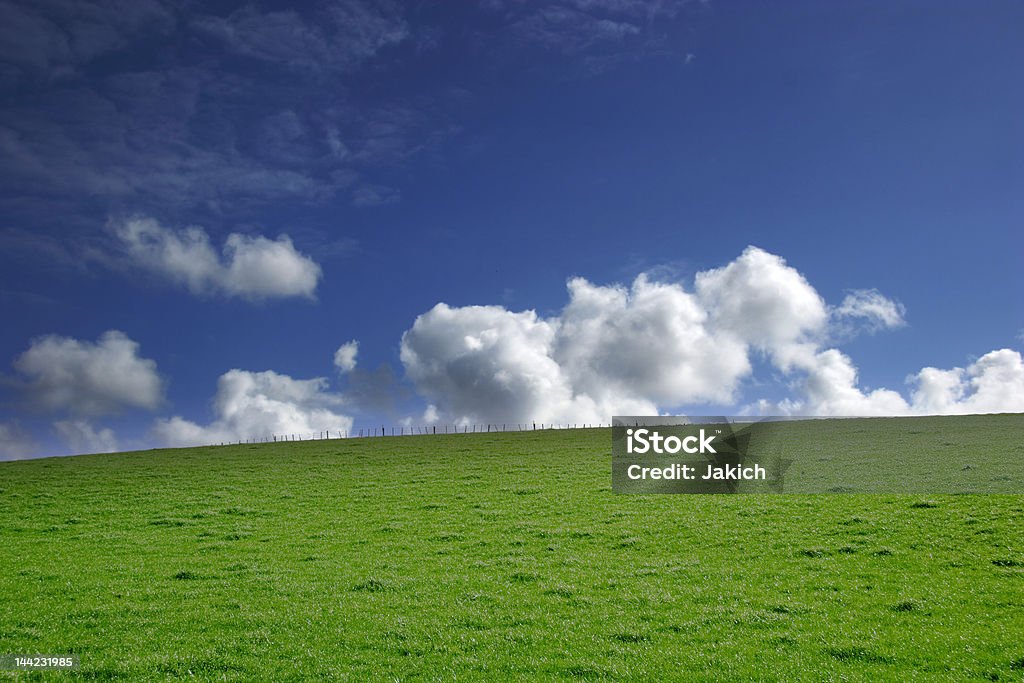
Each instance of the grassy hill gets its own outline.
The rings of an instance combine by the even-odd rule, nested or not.
[[[1024,668],[1024,495],[855,495],[627,496],[610,492],[610,429],[341,440],[156,451],[0,464],[0,653],[79,653],[83,666],[76,676],[96,680],[623,680],[1021,680]],[[927,458],[950,477],[970,477],[974,483],[945,482],[952,491],[1008,475],[997,462],[1024,462],[1024,416],[796,422],[790,447],[804,456],[793,469],[793,487],[851,484],[837,468],[851,440],[886,437],[894,455],[913,461]],[[38,679],[72,678],[71,674],[47,672]]]

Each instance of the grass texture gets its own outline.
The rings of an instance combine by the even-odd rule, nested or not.
[[[1024,495],[614,495],[610,488],[610,429],[341,440],[138,452],[0,464],[0,653],[79,654],[78,672],[0,673],[21,680],[423,680],[707,681],[712,680],[875,680],[924,681],[1024,679]],[[799,422],[787,448],[804,452],[794,471],[819,487],[851,475],[837,470],[846,444],[858,434],[884,435],[899,458],[928,459],[949,476],[999,477],[969,445],[982,440],[987,452],[1023,460],[1024,416]]]

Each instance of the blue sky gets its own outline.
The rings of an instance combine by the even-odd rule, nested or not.
[[[633,411],[865,414],[1024,411],[1022,232],[1024,172],[1022,5],[1014,2],[763,3],[596,0],[400,3],[347,0],[318,3],[49,2],[0,4],[0,458],[207,442],[288,431],[430,422],[594,421]]]

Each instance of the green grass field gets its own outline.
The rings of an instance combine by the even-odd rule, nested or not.
[[[83,664],[77,673],[6,674],[24,679],[229,680],[785,680],[1021,680],[1024,676],[1024,495],[872,495],[624,496],[611,493],[609,429],[523,433],[364,439],[169,450],[0,464],[0,558],[0,653],[77,653]],[[961,466],[978,458],[956,445],[977,437],[997,453],[1023,459],[1024,416],[1007,416],[800,423],[808,482],[835,476],[843,436],[890,434],[900,457],[949,458],[948,472],[1006,476]],[[828,438],[834,449],[824,456],[815,450]]]

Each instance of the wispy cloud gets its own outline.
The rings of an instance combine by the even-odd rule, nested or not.
[[[905,308],[902,303],[888,298],[875,289],[868,290],[854,290],[848,293],[839,306],[834,309],[833,314],[841,326],[862,328],[871,333],[886,329],[891,329],[905,326]]]
[[[571,55],[577,55],[591,49],[610,44],[617,45],[639,35],[642,27],[629,21],[600,18],[586,12],[563,6],[547,6],[530,13],[511,24],[510,29],[520,40],[535,43],[545,48]]]
[[[177,222],[202,221],[215,231],[224,214],[251,214],[269,203],[285,200],[318,203],[344,197],[352,206],[369,209],[402,201],[392,173],[381,173],[433,150],[458,131],[453,113],[445,109],[453,84],[439,76],[437,90],[412,98],[366,87],[368,72],[386,74],[467,35],[476,35],[481,59],[529,63],[533,52],[562,54],[591,68],[663,49],[663,28],[679,17],[686,3],[583,0],[548,3],[510,1],[486,3],[441,29],[417,6],[385,0],[329,0],[278,10],[251,3],[227,11],[153,0],[135,2],[54,0],[43,3],[11,0],[0,5],[0,91],[13,95],[0,108],[0,180],[13,226],[50,234],[70,232],[70,227],[54,228],[48,219],[55,201],[87,231],[98,233],[107,215],[141,212]]]
[[[6,0],[0,8],[0,60],[4,83],[15,84],[28,81],[61,79],[73,76],[79,67],[99,57],[119,50],[135,42],[168,35],[174,28],[176,21],[173,3],[156,0],[134,0],[128,3],[110,1],[78,2],[71,0],[53,0],[46,2]]]
[[[375,185],[364,185],[355,189],[352,194],[352,199],[353,205],[361,207],[372,207],[395,203],[400,200],[400,195],[397,190],[385,186]]]
[[[231,53],[289,67],[310,70],[351,69],[389,45],[400,43],[408,37],[409,29],[396,4],[381,2],[365,2],[358,0],[336,0],[303,14],[295,10],[261,12],[251,4],[224,16],[201,16],[191,23],[199,32],[216,39]]]
[[[83,235],[76,233],[63,238],[19,228],[0,229],[0,254],[23,261],[30,260],[40,269],[49,268],[86,273],[93,264],[107,264],[109,260],[109,244],[105,244],[102,235]]]
[[[557,2],[545,2],[526,0],[483,0],[481,8],[502,20],[503,25],[497,40],[523,48],[536,48],[567,57],[590,71],[601,71],[612,65],[656,54],[677,54],[682,63],[687,63],[693,53],[681,46],[679,36],[670,37],[674,23],[692,3],[682,0],[561,0]]]
[[[147,0],[127,4],[101,0],[90,4],[56,0],[47,3],[7,2],[0,5],[0,92],[15,93],[0,108],[0,181],[14,218],[35,230],[54,231],[44,220],[56,200],[67,204],[67,211],[98,232],[106,214],[138,211],[180,219],[257,207],[284,198],[316,203],[355,190],[350,201],[366,208],[397,201],[399,193],[373,180],[379,166],[404,162],[446,125],[433,114],[395,99],[358,97],[347,81],[376,60],[383,49],[405,42],[410,32],[403,5],[384,1],[335,0],[282,11],[268,11],[251,4],[221,16],[208,9]],[[158,69],[147,56],[156,48],[162,52]],[[119,60],[99,59],[117,53]]]

